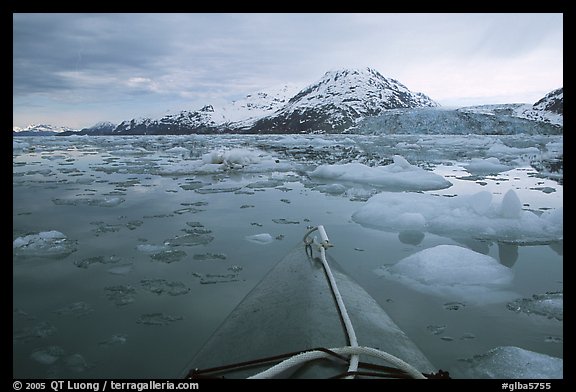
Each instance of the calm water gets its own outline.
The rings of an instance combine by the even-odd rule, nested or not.
[[[30,242],[28,247],[13,249],[13,377],[62,378],[176,378],[199,348],[236,305],[276,262],[299,242],[308,225],[324,224],[335,246],[330,252],[340,265],[370,293],[438,368],[447,369],[457,378],[463,361],[497,346],[515,346],[556,357],[563,358],[563,325],[562,321],[563,259],[561,241],[522,245],[444,237],[428,233],[414,242],[400,237],[398,232],[377,231],[354,222],[351,217],[373,194],[387,190],[363,184],[343,184],[338,192],[327,186],[335,182],[309,178],[308,173],[320,164],[359,162],[371,165],[389,163],[392,155],[400,154],[412,163],[442,175],[453,184],[450,188],[424,192],[452,196],[487,190],[499,196],[514,188],[525,208],[538,213],[563,206],[562,175],[555,172],[539,173],[529,162],[544,162],[562,153],[562,137],[532,136],[499,137],[393,136],[385,137],[353,136],[205,136],[167,137],[77,137],[15,138],[13,158],[13,240]],[[515,273],[511,289],[520,301],[541,294],[554,305],[537,314],[510,310],[509,302],[484,303],[423,293],[374,272],[421,250],[441,244],[465,246],[495,258]],[[251,160],[241,166],[220,167],[202,164],[202,155],[230,147],[243,149]],[[495,175],[471,176],[463,167],[472,158],[496,157],[515,168]],[[545,172],[547,165],[535,165]]]

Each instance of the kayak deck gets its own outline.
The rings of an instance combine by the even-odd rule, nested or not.
[[[327,349],[350,345],[322,264],[319,258],[310,256],[301,244],[283,258],[244,299],[231,313],[196,355],[186,370],[186,377],[199,377],[203,372],[194,370],[211,368],[323,347]],[[366,291],[338,269],[333,259],[326,256],[355,330],[359,345],[376,348],[398,357],[423,373],[431,373],[435,369],[425,356]],[[341,360],[318,359],[279,375],[280,378],[328,378],[347,371],[348,364]],[[269,363],[215,372],[211,376],[229,378],[247,378],[274,365]],[[384,361],[367,358],[367,362],[388,365]]]

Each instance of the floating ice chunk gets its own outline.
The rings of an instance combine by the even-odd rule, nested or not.
[[[224,164],[232,166],[237,165],[244,165],[258,162],[260,159],[260,155],[258,151],[251,150],[247,149],[237,148],[227,150],[216,150],[202,156],[203,163],[216,164]]]
[[[150,326],[153,325],[157,326],[166,325],[175,321],[183,320],[183,316],[174,316],[166,315],[162,313],[152,313],[148,314],[144,314],[140,316],[136,322],[140,324],[146,325]]]
[[[311,172],[309,176],[321,178],[359,183],[388,188],[394,190],[431,190],[449,188],[452,184],[443,177],[431,172],[410,164],[402,157],[397,155],[393,157],[394,163],[386,166],[371,167],[360,163],[350,163],[338,165],[321,165]]]
[[[434,247],[423,250],[401,260],[394,265],[380,267],[375,272],[379,275],[395,279],[419,291],[449,298],[459,298],[467,301],[481,303],[499,302],[503,299],[510,299],[515,294],[503,292],[513,279],[513,271],[501,265],[493,258],[459,246],[449,245],[439,245]]]
[[[104,197],[102,198],[83,198],[61,199],[55,198],[51,201],[56,205],[74,205],[72,206],[80,205],[84,205],[102,207],[115,207],[123,203],[125,199],[118,197]]]
[[[522,211],[522,204],[515,191],[510,189],[505,195],[500,206],[500,216],[507,218],[520,218]]]
[[[106,340],[99,342],[99,345],[104,346],[113,346],[123,344],[125,344],[127,340],[127,335],[121,334],[115,334],[110,338]]]
[[[43,338],[51,335],[55,333],[57,329],[53,325],[45,321],[43,321],[38,324],[31,327],[26,328],[19,330],[13,331],[13,343],[20,343],[27,342],[34,339],[39,338]]]
[[[13,242],[13,250],[14,254],[24,256],[35,256],[59,258],[63,258],[76,251],[75,242],[67,239],[67,237],[62,233],[55,230],[47,231],[16,238]]]
[[[136,247],[139,251],[147,253],[156,253],[164,251],[170,248],[166,245],[162,245],[144,244],[140,244]]]
[[[13,138],[13,151],[21,151],[30,147],[30,144],[19,139],[15,138]]]
[[[470,359],[465,360],[461,370],[457,371],[462,378],[489,379],[563,379],[563,359],[511,346],[501,346],[493,349],[482,355],[477,355]]]
[[[427,194],[415,193],[402,193],[384,192],[373,196],[351,216],[354,221],[367,227],[396,232],[406,230],[414,230],[425,231],[454,238],[468,238],[502,240],[520,243],[529,243],[535,241],[555,241],[563,239],[563,209],[548,210],[539,216],[531,211],[522,210],[522,205],[514,190],[509,190],[500,203],[492,200],[492,195],[485,191],[471,195],[461,195],[449,198]]]
[[[64,364],[67,369],[75,373],[79,373],[83,372],[89,368],[88,364],[84,357],[80,354],[76,353],[69,356],[64,359]]]
[[[190,155],[190,150],[184,147],[180,147],[176,146],[168,149],[165,151],[166,153],[175,154],[179,155],[186,156]]]
[[[86,269],[93,264],[103,264],[118,263],[121,259],[117,256],[113,255],[108,257],[100,256],[96,256],[74,261],[74,263],[77,267]]]
[[[320,185],[315,188],[317,190],[323,193],[331,194],[334,195],[338,195],[342,194],[346,192],[346,188],[344,185],[340,184],[331,184],[329,185]]]
[[[125,275],[132,271],[133,267],[134,266],[130,263],[126,263],[128,264],[123,264],[116,267],[113,267],[106,270],[111,274],[118,275]]]
[[[176,296],[186,294],[191,290],[184,283],[176,281],[168,281],[164,279],[147,279],[140,282],[143,288],[148,291],[158,295],[165,294],[172,296]]]
[[[534,314],[544,316],[550,319],[556,319],[562,322],[563,318],[563,292],[548,292],[544,294],[535,294],[530,298],[526,298],[518,299],[507,304],[507,308],[516,312],[523,312],[529,314]]]
[[[499,159],[495,157],[491,157],[485,159],[477,158],[473,158],[469,164],[463,166],[470,173],[476,175],[483,175],[496,174],[514,169],[512,166],[501,164]]]
[[[188,254],[186,252],[178,249],[167,249],[157,253],[155,253],[150,256],[152,260],[169,264],[169,263],[178,262]]]
[[[115,286],[110,286],[104,289],[107,291],[106,295],[108,299],[112,301],[118,306],[123,306],[134,302],[134,298],[136,293],[136,289],[129,285],[119,285]]]
[[[61,347],[57,346],[50,346],[43,349],[39,349],[31,353],[30,357],[34,360],[42,364],[46,365],[50,365],[54,363],[60,359],[65,353]]]
[[[211,230],[199,229],[195,229],[188,232],[184,235],[177,236],[173,238],[165,240],[164,243],[171,246],[189,246],[206,245],[214,240],[214,236],[210,235]]]
[[[234,192],[238,191],[243,188],[242,187],[242,186],[233,185],[229,184],[216,184],[212,185],[204,186],[203,187],[195,189],[194,191],[201,194],[222,193]]]
[[[80,317],[85,316],[93,312],[93,308],[88,304],[84,302],[79,301],[60,308],[55,311],[58,315],[71,315],[76,317]]]
[[[271,243],[275,239],[268,233],[263,233],[261,234],[252,235],[244,237],[248,240],[248,241],[259,244],[264,245]]]

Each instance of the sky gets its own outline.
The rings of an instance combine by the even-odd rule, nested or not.
[[[451,107],[503,103],[534,103],[549,92],[563,86],[563,13],[372,13],[368,14],[352,13],[212,13],[140,13],[104,14],[13,13],[13,126],[25,127],[31,124],[50,124],[80,129],[106,120],[115,123],[141,117],[157,117],[182,110],[196,110],[208,104],[223,105],[248,94],[287,84],[299,90],[321,79],[325,72],[338,69],[371,67],[387,77],[396,79],[412,91],[424,93],[444,107]]]

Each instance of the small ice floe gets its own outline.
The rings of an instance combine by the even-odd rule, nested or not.
[[[133,263],[126,263],[128,264],[123,264],[107,269],[107,272],[114,275],[125,275],[132,271],[133,267]]]
[[[74,261],[74,263],[77,267],[86,269],[90,266],[94,264],[112,264],[117,263],[121,260],[118,256],[113,255],[109,256],[96,256]]]
[[[399,155],[393,156],[393,163],[389,165],[372,167],[359,163],[353,163],[330,165],[322,165],[318,167],[310,173],[311,177],[365,184],[395,190],[409,190],[413,191],[422,190],[436,190],[450,187],[452,184],[443,177],[439,175],[410,164],[406,159]]]
[[[204,245],[208,244],[214,240],[214,236],[210,235],[211,231],[207,229],[186,229],[186,234],[173,237],[164,241],[164,244],[171,246],[191,246]]]
[[[226,260],[227,258],[226,254],[220,253],[213,253],[207,252],[209,253],[198,254],[194,254],[193,257],[194,260],[204,261],[211,260]]]
[[[316,186],[314,189],[319,191],[320,192],[333,195],[340,195],[346,192],[346,188],[347,189],[344,185],[336,183],[332,183],[334,184]]]
[[[167,249],[160,252],[151,254],[150,256],[153,261],[155,261],[170,264],[168,263],[178,262],[188,254],[185,251],[177,249]]]
[[[260,233],[262,234],[257,234],[244,237],[249,241],[257,244],[264,245],[268,244],[274,241],[274,238],[268,233]]]
[[[35,361],[44,365],[50,365],[54,363],[60,359],[65,355],[65,350],[58,346],[50,346],[45,348],[39,349],[31,353],[30,357]]]
[[[109,286],[105,288],[107,298],[118,306],[124,306],[133,302],[136,294],[136,289],[129,285],[118,285],[114,286]]]
[[[490,350],[483,354],[475,356],[469,359],[461,360],[460,366],[456,370],[454,376],[460,378],[483,379],[563,379],[563,359],[531,351],[517,347],[509,346],[501,346]]]
[[[80,205],[84,205],[100,207],[115,207],[123,203],[125,199],[118,197],[106,197],[102,198],[81,198],[63,199],[55,198],[51,201],[56,205],[69,205],[73,206]]]
[[[467,164],[463,166],[470,174],[477,175],[492,175],[511,170],[515,167],[510,166],[500,163],[499,159],[495,157],[491,157],[484,159],[478,158],[474,158]]]
[[[447,298],[457,298],[473,303],[487,303],[498,302],[515,297],[515,294],[507,290],[513,278],[512,270],[502,265],[492,257],[478,253],[463,247],[451,245],[440,245],[423,250],[401,260],[394,265],[381,267],[375,270],[376,274],[396,280],[418,291]]]
[[[145,279],[140,282],[143,289],[150,292],[158,295],[165,294],[172,296],[176,296],[186,294],[190,292],[190,288],[186,287],[184,283],[176,281],[168,281],[164,279]]]
[[[125,344],[127,340],[127,335],[123,334],[116,334],[114,335],[108,339],[99,342],[98,344],[101,346],[113,346]]]
[[[166,250],[169,249],[169,246],[162,244],[163,245],[145,244],[140,244],[136,246],[136,249],[142,252],[147,253],[153,254],[154,253],[158,253]]]
[[[144,314],[140,316],[136,322],[139,324],[150,326],[161,326],[169,324],[173,322],[185,319],[181,316],[174,316],[168,315],[161,313],[151,313],[149,314]]]
[[[56,327],[46,321],[42,321],[34,326],[14,331],[13,332],[13,343],[23,343],[39,338],[44,338],[48,336],[53,335],[56,331]]]
[[[53,312],[61,316],[73,316],[79,318],[88,315],[94,311],[92,307],[88,303],[81,301],[75,302],[60,308]]]
[[[40,257],[63,258],[76,251],[76,242],[70,240],[62,233],[55,230],[51,230],[16,238],[13,242],[13,251],[15,255],[22,256],[35,256]]]
[[[549,319],[555,319],[561,321],[563,320],[563,292],[548,292],[544,294],[535,294],[530,298],[521,298],[507,304],[507,309],[517,312],[522,312],[528,314],[533,314],[543,316]]]

